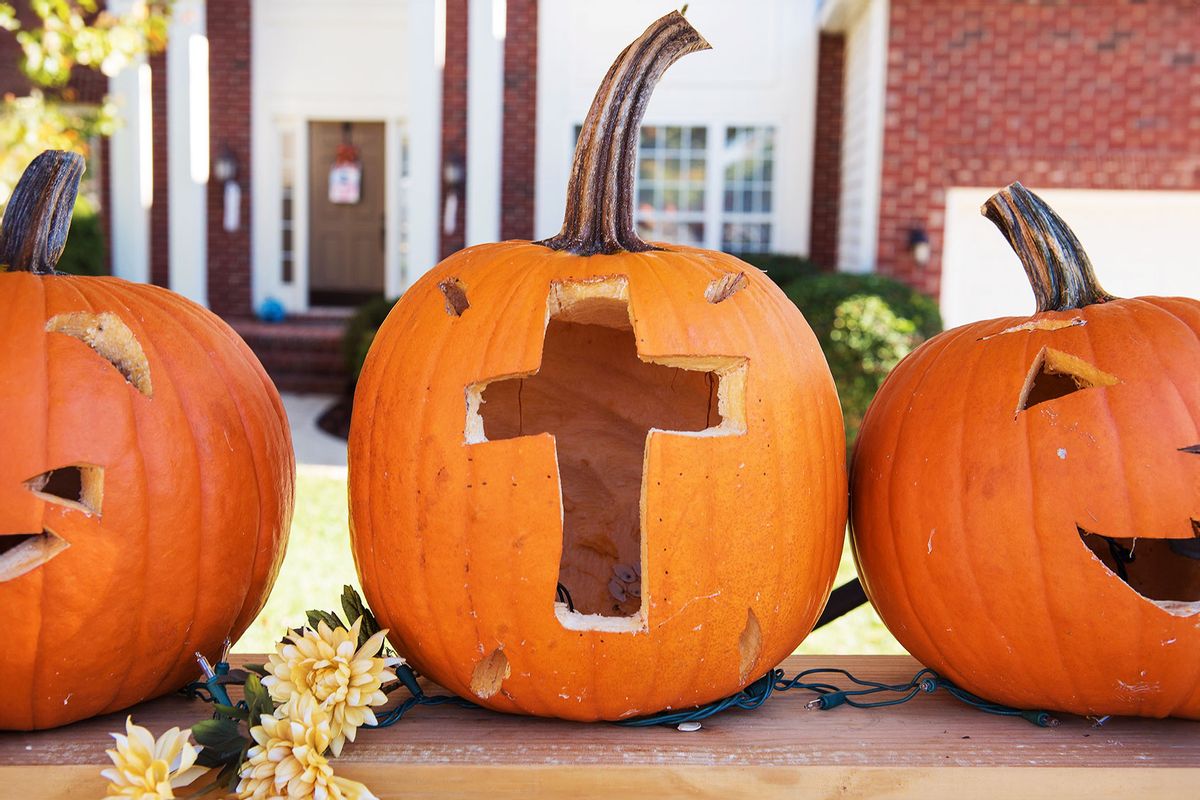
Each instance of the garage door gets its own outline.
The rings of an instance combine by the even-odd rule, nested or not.
[[[1074,230],[1092,261],[1100,281],[1109,292],[1119,296],[1158,295],[1200,297],[1200,192],[1041,190],[1031,187],[1051,205]],[[980,208],[995,189],[954,187],[947,192],[941,297],[942,312],[947,328],[982,319],[1032,313],[1036,304],[1019,262],[997,229],[980,214]]]

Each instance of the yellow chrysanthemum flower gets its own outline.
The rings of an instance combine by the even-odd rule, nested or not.
[[[156,740],[146,728],[134,724],[131,717],[127,717],[126,734],[111,734],[117,743],[116,749],[106,751],[115,766],[102,771],[101,775],[109,781],[106,796],[128,798],[132,800],[172,800],[175,796],[172,789],[185,786],[206,770],[194,765],[200,749],[189,743],[190,730],[170,729]]]
[[[237,791],[239,800],[265,800],[277,798],[328,800],[378,800],[363,784],[336,776],[324,753],[331,741],[330,717],[310,693],[297,697],[286,716],[281,708],[271,715],[262,715],[261,724],[253,727],[250,732],[255,744],[248,752],[241,771]]]
[[[348,630],[340,627],[332,630],[325,622],[320,622],[316,630],[306,628],[278,645],[276,653],[270,655],[266,668],[270,674],[262,680],[274,701],[282,705],[281,712],[288,716],[295,701],[309,694],[329,713],[332,753],[338,756],[346,740],[354,741],[357,728],[366,723],[377,724],[371,706],[383,705],[387,699],[380,686],[397,678],[387,667],[403,664],[403,660],[377,657],[385,641],[386,630],[376,633],[356,650],[362,618]]]

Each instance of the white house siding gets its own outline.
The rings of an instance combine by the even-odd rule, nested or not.
[[[436,249],[436,212],[422,213],[436,208],[440,74],[435,64],[435,4],[426,0],[337,0],[253,0],[253,296],[256,305],[270,295],[294,311],[307,308],[307,139],[308,121],[386,122],[387,215],[385,253],[386,286],[389,294],[398,294],[412,279],[407,263],[433,263]],[[294,280],[286,284],[281,277],[282,238],[280,228],[283,171],[290,165],[294,176]],[[411,180],[405,180],[401,170],[406,141],[412,166]]]
[[[1090,257],[1104,288],[1121,297],[1154,295],[1200,297],[1200,192],[1054,189],[1042,190],[1032,187],[1072,227]],[[947,192],[940,306],[947,328],[983,319],[1033,313],[1036,304],[1019,261],[992,223],[982,216],[979,209],[996,188],[954,187]]]
[[[841,199],[838,242],[838,269],[851,272],[873,271],[876,261],[883,150],[883,127],[887,69],[888,0],[843,0],[826,4],[826,28],[843,32],[845,36],[842,162],[841,169]]]
[[[716,144],[727,126],[774,126],[775,134],[770,248],[778,252],[807,253],[809,240],[817,38],[817,9],[814,0],[747,0],[735,2],[691,2],[686,16],[715,49],[687,56],[668,72],[649,105],[644,125],[707,126],[709,155],[706,180],[705,247],[718,248],[721,235],[723,171],[716,159]],[[657,17],[681,6],[677,0],[543,0],[539,6],[538,113],[535,237],[551,236],[561,226],[566,186],[572,158],[575,126],[582,122],[597,87],[616,55]]]

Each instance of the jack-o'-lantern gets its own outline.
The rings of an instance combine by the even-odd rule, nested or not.
[[[582,720],[617,719],[712,701],[740,689],[786,657],[814,625],[828,596],[840,555],[846,508],[843,431],[836,393],[821,351],[800,313],[762,272],[726,254],[640,240],[632,226],[632,196],[639,123],[653,86],[671,62],[708,44],[675,12],[656,22],[620,56],[604,80],[581,131],[561,234],[543,242],[515,241],[467,248],[437,265],[404,295],[376,337],[358,384],[350,440],[351,522],[356,562],[366,597],[400,653],[442,686],[492,709]]]
[[[166,290],[107,277],[76,277],[53,272],[65,240],[83,163],[77,155],[51,151],[38,157],[23,176],[6,209],[0,251],[0,383],[0,607],[4,613],[0,666],[0,730],[52,727],[125,707],[178,688],[198,676],[196,650],[214,660],[226,638],[237,638],[259,611],[280,565],[291,514],[294,470],[290,436],[278,394],[252,353],[230,328],[210,312]]]
[[[923,663],[990,701],[1082,714],[1200,717],[1200,369],[1200,301],[1155,297],[1116,299],[1103,290],[1073,233],[1040,199],[1016,183],[990,200],[984,211],[1003,231],[1024,264],[1039,304],[1033,317],[989,320],[957,328],[930,340],[897,366],[876,397],[862,428],[852,468],[852,541],[866,591],[895,637]]]

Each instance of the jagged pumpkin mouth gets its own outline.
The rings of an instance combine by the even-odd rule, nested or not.
[[[1139,595],[1172,614],[1179,616],[1200,615],[1200,521],[1192,519],[1193,537],[1187,538],[1113,537],[1091,531],[1076,525],[1082,542],[1105,567]]]
[[[71,545],[47,528],[39,533],[31,534],[0,534],[0,583],[13,580],[47,563]]]

